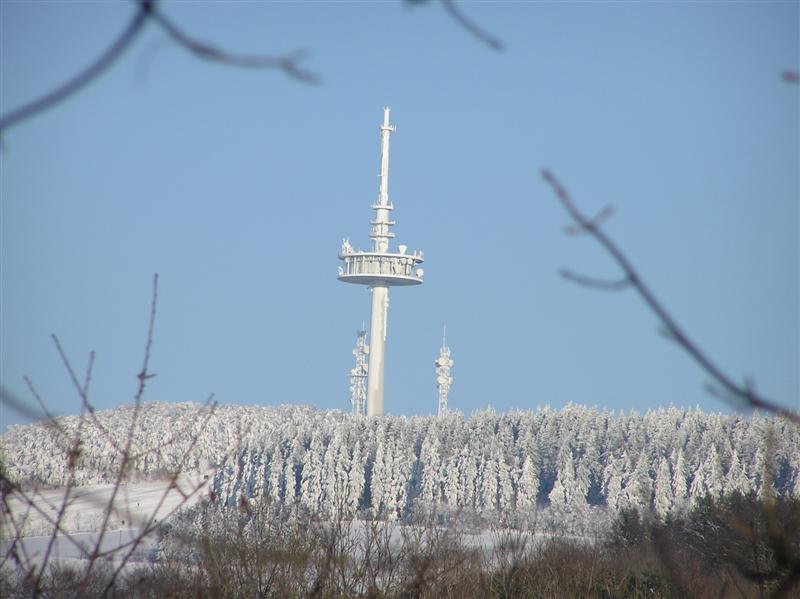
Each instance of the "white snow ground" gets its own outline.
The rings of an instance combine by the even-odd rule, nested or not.
[[[178,480],[175,488],[170,488],[170,482],[164,480],[122,484],[115,498],[102,544],[102,550],[111,550],[127,543],[139,533],[150,521],[161,522],[178,508],[192,505],[207,495],[208,480],[213,477],[213,472],[182,475]],[[114,485],[91,485],[71,488],[62,526],[69,534],[69,538],[59,534],[53,547],[52,556],[57,559],[82,559],[95,547],[104,515],[112,497]],[[36,507],[29,508],[27,500],[16,493],[9,497],[11,516],[18,525],[22,525],[22,548],[32,560],[43,555],[50,540],[53,527],[52,522],[64,500],[66,488],[26,492],[27,496],[32,499]],[[142,543],[133,557],[135,561],[143,561],[149,557],[158,542],[156,534],[152,532]],[[6,526],[2,531],[0,550],[6,554],[14,536],[14,527]],[[199,486],[199,491],[191,494]]]

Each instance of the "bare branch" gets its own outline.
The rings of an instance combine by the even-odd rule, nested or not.
[[[84,550],[83,546],[60,524],[43,508],[38,505],[36,501],[35,495],[30,494],[18,486],[14,490],[17,495],[22,499],[28,510],[36,513],[48,524],[54,527],[52,535],[60,534],[80,551]],[[23,536],[22,531],[23,526],[19,526],[20,531],[15,538],[19,539]]]
[[[20,107],[8,114],[0,118],[0,137],[9,128],[23,121],[44,111],[69,97],[98,77],[120,57],[126,49],[130,46],[145,24],[152,6],[152,0],[141,0],[139,8],[122,31],[113,42],[98,58],[94,63],[58,87],[39,98]]]
[[[189,431],[195,426],[204,410],[214,411],[217,403],[214,399],[213,392],[206,400],[191,420],[179,431],[166,441],[155,447],[131,455],[131,461],[135,462],[143,457],[163,451],[164,448],[169,447],[174,444],[179,440],[187,437]]]
[[[615,212],[611,205],[607,205],[593,218],[590,220],[591,228],[599,227],[603,222],[611,218]],[[577,227],[573,225],[568,225],[564,227],[565,233],[569,235],[577,235],[587,233],[589,229],[584,226]]]
[[[82,435],[85,422],[85,412],[82,407],[77,428],[72,440],[72,444],[67,454],[67,461],[69,476],[54,525],[54,531],[51,535],[45,551],[35,583],[35,589],[40,589],[42,578],[45,574],[46,568],[57,538],[56,530],[60,529],[68,508],[71,504],[71,495],[75,482],[75,473],[82,448]],[[94,358],[94,354],[92,351],[87,369],[83,391],[84,395],[88,394],[89,385]]]
[[[153,274],[153,288],[148,326],[148,330],[144,354],[142,369],[138,375],[139,385],[135,398],[135,405],[138,407],[141,401],[144,391],[146,380],[156,375],[148,373],[148,368],[153,339],[153,335],[156,313],[158,290],[158,273]]]
[[[300,50],[289,54],[276,56],[252,55],[237,55],[191,37],[154,6],[151,12],[152,17],[174,41],[199,58],[232,66],[247,68],[268,69],[277,69],[282,71],[291,78],[307,83],[314,84],[319,82],[318,76],[310,71],[302,69],[299,63],[307,57],[307,52]]]
[[[138,524],[139,530],[130,540],[107,549],[103,548],[112,514],[119,512],[118,501],[126,496],[126,488],[122,483],[137,457],[131,451],[141,411],[146,381],[154,376],[149,370],[158,297],[158,274],[153,276],[153,288],[143,362],[139,374],[132,417],[127,429],[126,441],[115,445],[121,456],[109,499],[96,502],[102,509],[102,521],[99,527],[99,534],[92,547],[85,547],[65,528],[65,520],[76,499],[76,475],[86,420],[92,418],[97,428],[107,434],[88,401],[89,390],[94,362],[94,353],[90,356],[83,383],[79,382],[74,369],[57,337],[53,336],[58,352],[76,390],[81,398],[81,412],[76,430],[72,434],[51,416],[30,380],[26,378],[29,388],[45,413],[72,442],[66,453],[69,475],[63,495],[57,505],[53,505],[35,490],[29,493],[12,481],[8,481],[0,468],[0,525],[7,520],[14,533],[13,541],[0,561],[1,565],[12,559],[20,568],[26,568],[26,578],[35,597],[54,589],[45,589],[42,584],[50,570],[47,565],[52,559],[58,538],[65,538],[88,560],[82,576],[69,587],[80,594],[85,592],[98,560],[119,555],[104,595],[109,592],[143,540],[158,528],[160,519],[170,516],[200,493],[209,481],[203,480],[184,489],[179,478],[187,466],[200,437],[214,414],[217,405],[212,395],[179,434],[189,434],[190,440],[175,471],[171,475],[154,511]],[[53,528],[42,556],[36,563],[19,540],[23,535],[26,520],[31,513],[37,514]],[[25,507],[21,520],[12,516],[7,497],[15,493]],[[159,514],[169,495],[176,491],[179,495],[178,504],[166,510],[166,516]],[[136,519],[129,510],[124,516],[132,525]],[[167,445],[161,444],[154,450],[161,451]],[[177,437],[173,437],[166,444],[174,443]]]
[[[44,576],[49,559],[57,539],[57,535],[55,532],[61,528],[67,509],[71,503],[70,497],[74,483],[74,476],[71,475],[65,490],[54,524],[54,533],[50,536],[42,561],[35,585],[37,589],[40,588],[42,577]]]
[[[91,380],[91,379],[95,357],[95,353],[94,350],[90,351],[90,352],[83,384],[83,395],[88,398],[88,392]]]
[[[486,44],[493,49],[499,51],[503,50],[503,44],[499,39],[491,35],[465,16],[455,4],[454,0],[441,0],[444,7],[451,17],[475,37]]]
[[[170,482],[152,513],[147,523],[134,540],[130,544],[130,549],[123,557],[119,565],[114,572],[104,592],[105,595],[112,589],[118,576],[143,539],[156,528],[155,517],[163,505],[171,489],[176,488],[182,495],[182,501],[166,515],[167,518],[173,514],[204,487],[207,481],[203,480],[192,488],[188,494],[177,486],[177,480],[185,465],[188,458],[198,441],[200,434],[196,434],[192,437],[190,445],[185,451],[176,471],[171,478]],[[217,405],[215,401],[201,425],[201,429],[205,427],[214,413]],[[119,547],[114,551],[119,551]],[[95,553],[99,555],[96,549]]]
[[[787,70],[782,71],[781,76],[784,82],[795,84],[800,84],[800,72],[793,70]]]
[[[156,272],[153,277],[153,287],[147,336],[144,353],[142,369],[137,376],[139,383],[135,398],[135,404],[124,449],[121,454],[121,462],[100,528],[100,532],[96,541],[95,546],[90,556],[89,564],[84,574],[84,579],[88,578],[96,559],[101,555],[101,550],[106,531],[107,525],[111,515],[116,497],[125,478],[131,461],[131,448],[141,407],[141,403],[147,380],[153,376],[148,373],[150,354],[152,346],[158,294],[158,275]]]
[[[5,131],[29,118],[33,117],[67,99],[96,79],[112,65],[130,47],[149,19],[152,19],[161,26],[172,39],[199,58],[229,65],[250,68],[270,68],[280,70],[294,79],[308,83],[315,83],[319,80],[316,75],[298,66],[305,57],[305,53],[299,52],[278,56],[234,55],[209,44],[198,41],[185,34],[175,23],[163,15],[156,7],[156,0],[134,0],[138,8],[125,27],[106,50],[90,65],[59,86],[40,97],[0,117],[0,140]]]
[[[715,396],[728,396],[754,409],[764,410],[782,417],[800,425],[800,414],[782,407],[772,400],[767,399],[756,393],[750,384],[739,385],[718,367],[687,335],[644,282],[625,254],[604,232],[598,224],[597,219],[590,219],[577,209],[566,189],[548,169],[542,169],[541,177],[549,184],[559,201],[578,227],[590,234],[612,257],[624,273],[626,284],[634,288],[644,302],[662,323],[665,333],[681,347],[721,388],[716,390]],[[608,288],[608,286],[596,285],[597,281],[592,279],[584,279],[576,282],[589,282],[589,287],[600,288]]]
[[[560,273],[562,277],[579,285],[595,289],[614,291],[622,290],[631,285],[631,280],[624,278],[617,280],[609,280],[590,277],[578,274],[568,269],[562,269]]]
[[[40,419],[44,416],[52,420],[53,418],[47,411],[39,396],[31,386],[27,377],[23,377],[28,385],[41,408],[43,412],[38,412],[32,408],[23,401],[17,397],[9,390],[0,385],[0,403],[6,406],[25,417],[35,421]]]
[[[90,352],[89,362],[84,384],[80,384],[71,363],[68,358],[61,344],[59,338],[54,334],[50,334],[53,340],[59,355],[81,400],[81,412],[87,411],[94,425],[116,451],[121,451],[120,447],[117,441],[100,421],[93,406],[89,403],[88,396],[88,390],[84,386],[90,380],[90,374],[94,359],[94,351]]]

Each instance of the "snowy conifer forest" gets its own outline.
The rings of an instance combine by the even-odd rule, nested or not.
[[[441,417],[387,417],[369,419],[339,412],[294,406],[266,407],[220,406],[209,415],[195,404],[146,404],[134,429],[132,477],[141,480],[156,479],[174,471],[215,471],[210,492],[225,505],[237,505],[241,498],[267,498],[331,517],[343,513],[392,520],[411,520],[418,514],[474,514],[481,522],[514,524],[540,512],[551,521],[579,521],[632,508],[665,516],[690,509],[707,496],[719,498],[736,491],[763,497],[800,497],[800,429],[782,420],[759,416],[747,417],[673,408],[639,413],[617,414],[581,406],[502,413],[481,410],[467,417],[457,412]],[[7,477],[25,485],[63,486],[68,482],[67,437],[78,425],[79,417],[62,417],[57,425],[42,423],[11,428],[0,440]],[[126,437],[134,409],[120,408],[84,419],[81,452],[74,472],[76,485],[111,483],[120,465],[114,441]]]

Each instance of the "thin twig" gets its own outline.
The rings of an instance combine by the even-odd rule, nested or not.
[[[614,210],[611,205],[607,205],[594,217],[591,220],[592,225],[596,227],[600,226],[604,221],[609,219],[614,215]],[[586,233],[586,229],[582,226],[567,225],[564,228],[565,233],[569,235],[578,235]]]
[[[131,461],[135,462],[144,457],[163,451],[163,449],[169,447],[175,443],[180,439],[185,438],[189,430],[195,427],[198,419],[204,410],[210,409],[213,411],[215,404],[213,392],[206,400],[195,415],[181,430],[177,432],[166,441],[155,447],[131,455]]]
[[[84,385],[79,382],[74,369],[63,348],[57,335],[50,334],[59,355],[81,400],[81,411],[86,410],[89,414],[93,424],[117,452],[122,451],[117,441],[104,425],[100,421],[96,413],[94,406],[90,404],[87,393],[84,389]],[[92,351],[89,358],[89,364],[85,381],[89,382],[91,369],[94,359],[94,352]]]
[[[154,377],[156,375],[148,373],[148,368],[153,340],[153,334],[156,314],[158,293],[158,275],[156,272],[153,277],[153,288],[148,326],[147,338],[145,348],[142,369],[138,375],[139,385],[134,400],[137,407],[141,404],[141,400],[144,392],[147,379]]]
[[[497,38],[491,35],[465,16],[455,4],[454,0],[441,0],[444,7],[451,17],[475,37],[489,46],[493,49],[499,51],[503,50],[503,43]]]
[[[181,29],[154,6],[150,14],[154,21],[159,24],[174,41],[199,58],[232,66],[247,68],[268,69],[277,69],[282,71],[290,77],[299,81],[312,84],[320,82],[318,76],[310,71],[302,69],[298,64],[308,56],[305,51],[300,50],[289,54],[277,56],[251,55],[237,55],[191,37]]]
[[[43,416],[57,425],[59,424],[52,415],[45,408],[40,396],[33,390],[27,377],[23,377],[31,390],[33,395],[43,412],[38,412],[17,397],[11,391],[0,385],[0,403],[10,408],[19,414],[31,420],[35,421],[40,420]]]
[[[199,433],[193,436],[189,447],[185,451],[176,471],[171,478],[170,482],[151,515],[149,521],[131,545],[129,550],[115,570],[103,593],[104,596],[112,589],[118,576],[145,536],[156,529],[154,520],[170,491],[174,488],[182,494],[182,501],[166,515],[166,519],[173,514],[193,496],[201,490],[208,481],[203,480],[186,495],[177,485],[177,480],[185,465],[186,461],[199,439]],[[200,429],[205,427],[213,414],[217,405],[216,401],[212,406]]]
[[[59,529],[69,507],[71,503],[71,495],[75,482],[75,475],[81,451],[83,429],[85,421],[85,412],[82,407],[78,424],[72,439],[72,443],[67,455],[67,463],[69,476],[54,525],[54,531]],[[40,566],[39,573],[35,582],[35,590],[38,591],[41,587],[41,582],[43,577],[58,535],[54,532],[50,537],[45,553]],[[83,390],[84,395],[88,395],[89,384],[91,379],[91,373],[94,361],[94,355],[92,351],[87,368]]]
[[[58,87],[41,97],[22,106],[0,118],[0,137],[9,128],[59,103],[75,93],[102,74],[105,70],[115,62],[132,43],[145,24],[152,4],[151,0],[142,0],[139,4],[139,8],[122,31],[113,42],[98,58],[94,63]]]
[[[793,70],[787,70],[782,71],[781,76],[784,82],[795,84],[800,84],[800,72]]]
[[[5,532],[5,527],[8,522],[14,534],[10,536],[12,540],[0,564],[0,568],[4,567],[8,560],[12,560],[19,567],[31,564],[31,558],[24,543],[21,542],[25,525],[30,515],[32,509],[32,505],[27,505],[24,512],[21,517],[15,518],[10,506],[9,497],[13,491],[18,490],[18,486],[4,478],[2,481],[2,493],[0,493],[0,499],[2,502],[2,510],[0,513],[0,522],[4,525],[1,532]]]
[[[70,97],[96,79],[112,65],[130,47],[149,19],[157,23],[173,40],[199,58],[229,65],[250,68],[265,68],[281,70],[290,77],[296,80],[308,83],[318,83],[318,77],[312,72],[302,69],[299,64],[306,56],[302,51],[280,56],[236,55],[190,37],[156,8],[157,0],[134,0],[137,6],[137,10],[128,23],[111,44],[94,62],[59,86],[40,97],[23,105],[0,118],[0,138],[10,128],[56,105]]]
[[[717,366],[687,335],[644,282],[625,254],[604,232],[596,219],[590,219],[578,210],[567,191],[549,170],[543,169],[540,174],[551,187],[559,201],[578,227],[596,239],[600,244],[612,257],[625,274],[624,280],[635,289],[647,306],[654,312],[671,338],[688,353],[691,358],[709,375],[716,381],[729,396],[753,408],[768,411],[800,425],[800,414],[796,412],[782,407],[773,401],[765,398],[757,393],[748,385],[738,385]]]
[[[610,290],[615,291],[624,289],[631,285],[631,281],[625,278],[614,280],[601,279],[578,274],[568,269],[562,269],[560,273],[562,277],[582,286],[602,290]]]
[[[30,494],[21,488],[17,487],[15,492],[23,501],[28,508],[39,514],[46,523],[54,527],[53,536],[59,533],[83,553],[84,547],[75,539],[71,535],[62,525],[57,523],[55,519],[43,508],[37,505],[35,495]],[[20,539],[25,535],[19,534],[15,538]],[[49,507],[53,507],[45,500],[43,501]],[[20,529],[25,528],[22,525]]]
[[[46,571],[46,567],[58,536],[55,531],[61,528],[61,524],[65,516],[67,509],[71,503],[70,498],[74,482],[74,476],[71,476],[64,491],[64,495],[57,514],[54,525],[54,533],[51,534],[39,569],[39,573],[35,582],[35,589],[40,589],[41,585],[41,581]]]
[[[35,491],[29,493],[3,476],[1,480],[3,514],[9,514],[8,520],[14,531],[13,540],[2,561],[13,560],[21,567],[27,567],[26,579],[30,582],[33,595],[38,596],[54,589],[44,589],[42,584],[58,538],[66,538],[88,561],[82,577],[68,588],[84,593],[97,560],[121,554],[121,561],[116,565],[104,595],[112,591],[118,577],[146,536],[157,529],[160,520],[170,517],[203,489],[209,481],[203,480],[184,491],[177,481],[186,467],[201,435],[214,415],[217,406],[211,395],[180,435],[196,429],[184,451],[176,470],[171,476],[154,511],[139,524],[141,530],[128,541],[107,549],[102,548],[112,513],[118,511],[116,504],[118,497],[126,492],[122,484],[135,459],[150,452],[134,456],[131,451],[143,406],[142,402],[147,380],[154,376],[149,370],[158,297],[158,275],[155,273],[143,361],[134,398],[135,403],[114,484],[108,502],[97,502],[103,509],[103,517],[93,549],[85,548],[65,528],[65,519],[77,496],[75,475],[82,448],[82,441],[88,416],[98,429],[108,433],[98,420],[93,407],[88,400],[95,353],[90,356],[82,384],[78,380],[75,371],[57,337],[53,336],[58,352],[75,388],[81,399],[81,411],[77,428],[71,436],[71,444],[67,450],[69,478],[58,506],[52,505]],[[33,561],[20,539],[29,513],[36,513],[53,528],[42,558],[37,562]],[[27,509],[21,519],[15,519],[11,513],[7,498],[15,492]],[[30,380],[25,381],[44,412],[54,422],[65,437],[70,437],[66,427],[61,426],[50,414]],[[180,494],[178,504],[163,515],[159,513],[169,495],[173,490]],[[135,519],[129,510],[125,517],[132,523]],[[156,449],[163,450],[166,445],[162,444]],[[174,436],[167,444],[175,442]],[[57,511],[54,517],[50,511]]]
[[[118,472],[104,515],[97,540],[89,559],[89,563],[84,573],[84,580],[88,579],[96,559],[100,556],[107,525],[112,513],[116,497],[126,475],[131,455],[130,449],[132,445],[141,404],[147,380],[155,375],[148,373],[149,362],[153,339],[153,333],[156,314],[158,291],[158,275],[156,272],[153,277],[153,288],[147,336],[145,347],[142,369],[137,376],[139,381],[135,399],[134,409]]]

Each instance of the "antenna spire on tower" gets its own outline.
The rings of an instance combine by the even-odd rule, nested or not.
[[[375,212],[375,218],[370,222],[373,226],[371,234],[373,241],[373,252],[388,252],[389,240],[395,236],[390,231],[390,227],[394,224],[389,215],[393,207],[389,200],[388,191],[390,143],[390,134],[397,129],[389,122],[391,109],[385,106],[383,123],[380,127],[381,145],[379,194],[377,201],[373,208]]]

